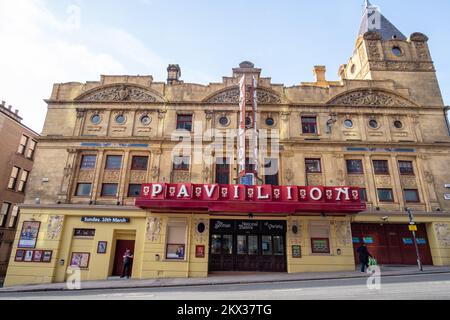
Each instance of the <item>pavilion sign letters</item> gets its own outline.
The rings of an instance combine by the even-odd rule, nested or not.
[[[151,209],[155,211],[166,211],[170,210],[215,212],[228,213],[244,213],[251,214],[255,213],[292,214],[300,213],[305,214],[343,214],[359,213],[366,209],[366,205],[360,200],[360,188],[354,187],[330,187],[316,186],[312,187],[290,186],[273,186],[269,185],[251,186],[242,185],[196,184],[175,184],[154,183],[142,185],[141,198],[136,199],[136,206],[146,209]]]

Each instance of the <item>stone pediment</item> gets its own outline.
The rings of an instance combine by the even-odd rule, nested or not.
[[[376,107],[377,106],[397,107],[416,106],[416,104],[397,94],[382,90],[372,89],[362,89],[349,92],[346,92],[337,96],[330,100],[327,104],[333,105],[364,106]]]
[[[233,87],[224,90],[211,96],[204,101],[208,103],[227,104],[239,104],[240,92],[238,87]],[[275,92],[271,91],[267,89],[258,88],[256,91],[257,99],[258,104],[281,104],[284,102],[281,96]],[[247,90],[247,102],[250,103],[250,90]]]
[[[76,101],[87,102],[155,102],[164,102],[164,98],[157,93],[148,89],[133,85],[116,85],[112,86],[109,86],[97,88],[83,94],[79,97],[75,99]]]

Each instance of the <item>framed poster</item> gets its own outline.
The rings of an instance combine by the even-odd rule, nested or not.
[[[24,259],[25,251],[23,250],[18,250],[16,251],[15,260],[17,262],[22,262]]]
[[[183,244],[168,244],[167,247],[167,252],[166,257],[167,259],[180,260],[184,260],[185,258],[185,245]]]
[[[100,254],[106,254],[107,250],[107,242],[105,241],[100,241],[98,242],[97,253]]]
[[[293,245],[292,248],[292,254],[293,258],[302,258],[301,246],[299,245]]]
[[[20,237],[18,247],[21,248],[25,248],[32,249],[36,248],[36,244],[40,227],[40,222],[34,222],[24,221],[20,235]]]
[[[205,258],[205,246],[203,245],[197,245],[196,248],[196,258]]]
[[[84,269],[88,268],[89,264],[90,257],[90,253],[72,253],[71,261],[70,266],[73,267],[78,267],[82,269]]]
[[[331,252],[329,239],[327,238],[313,238],[311,239],[312,247],[312,253],[323,254],[330,254]]]
[[[41,250],[36,250],[35,252],[34,250],[33,258],[33,262],[41,262],[42,260],[43,255],[43,251]]]
[[[24,262],[32,262],[33,258],[33,250],[27,250],[25,251]]]
[[[44,251],[43,253],[42,262],[47,263],[51,262],[52,256],[53,251]]]

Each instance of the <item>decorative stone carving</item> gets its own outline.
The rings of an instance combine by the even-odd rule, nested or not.
[[[205,116],[207,120],[211,120],[213,117],[214,112],[210,110],[206,110],[205,112]]]
[[[425,171],[425,178],[427,183],[432,184],[434,183],[434,178],[433,174],[427,171],[426,173]]]
[[[200,219],[195,219],[193,225],[194,231],[194,235],[196,243],[205,243],[208,241],[209,235],[209,222],[208,220]],[[201,233],[199,232],[197,226],[201,223],[202,223],[205,225],[205,229],[203,233]]]
[[[350,186],[353,186],[358,187],[365,188],[365,180],[364,175],[348,175],[348,182]]]
[[[415,47],[417,55],[420,60],[426,60],[424,61],[430,60],[430,59],[426,43],[421,41],[416,41],[418,42],[414,42]]]
[[[158,118],[160,119],[164,119],[167,113],[167,110],[163,110],[162,109],[158,110]]]
[[[154,102],[163,101],[163,99],[152,92],[136,86],[126,85],[117,85],[119,86],[106,87],[100,88],[92,92],[88,93],[77,99],[78,101],[99,102]]]
[[[158,241],[158,240],[160,236],[162,226],[162,222],[160,218],[152,217],[151,219],[150,216],[147,220],[146,236],[148,241],[154,242]]]
[[[376,176],[375,179],[376,185],[379,187],[391,187],[392,185],[391,177],[389,176]]]
[[[104,175],[103,182],[108,183],[116,183],[119,181],[120,175],[120,170],[108,170],[104,172]]]
[[[225,91],[218,94],[207,100],[208,103],[224,103],[239,104],[240,93],[239,88],[236,87]],[[256,89],[257,100],[258,104],[281,104],[282,100],[280,96],[274,93],[261,89]],[[247,90],[247,102],[251,104],[250,90]]]
[[[78,175],[78,181],[81,182],[92,182],[94,178],[94,170],[81,170]]]
[[[291,112],[281,112],[281,119],[284,121],[288,121],[291,115]]]
[[[208,180],[209,182],[210,175],[211,171],[210,173],[210,168],[206,166],[206,167],[203,168],[202,173],[203,180],[207,182]]]
[[[403,175],[399,178],[401,179],[402,186],[406,188],[417,188],[417,180],[415,176],[407,176]]]
[[[69,164],[65,166],[64,171],[64,177],[66,178],[70,176],[72,172],[72,166],[73,165]]]
[[[345,182],[344,171],[340,169],[340,170],[337,171],[337,179],[336,177],[337,185],[340,186],[344,186],[345,184]]]
[[[191,181],[191,176],[190,172],[186,171],[174,171],[172,174],[172,183],[187,183]]]
[[[415,72],[430,72],[435,71],[433,62],[428,62],[406,61],[370,61],[370,69],[373,71],[394,71]]]
[[[47,230],[46,239],[50,240],[54,240],[58,239],[61,233],[63,227],[64,217],[63,215],[53,215],[49,217],[47,226]]]
[[[367,41],[368,51],[369,60],[381,60],[382,57],[381,56],[378,45],[378,41],[370,40],[371,41]]]
[[[363,36],[365,40],[382,40],[382,38],[381,34],[377,31],[367,31]]]
[[[130,174],[130,182],[135,183],[140,183],[142,184],[146,182],[146,171],[142,171],[133,170]]]
[[[345,221],[336,221],[334,226],[335,228],[335,232],[338,245],[349,246],[352,244],[352,234],[351,230],[350,223]]]
[[[291,183],[294,177],[294,174],[292,170],[291,169],[287,169],[285,172],[285,178],[289,185],[290,181]]]
[[[154,166],[151,171],[151,176],[153,180],[156,180],[159,176],[160,171],[159,167],[155,166]]]
[[[310,173],[308,174],[307,175],[307,181],[309,186],[319,186],[324,185],[323,180],[323,176],[322,174]]]
[[[76,115],[78,119],[83,118],[84,118],[85,115],[87,111],[87,109],[79,108],[76,109],[77,115]]]
[[[390,93],[385,92],[376,90],[360,90],[344,94],[330,101],[329,104],[338,105],[365,106],[409,106],[413,105],[409,101],[405,99]]]
[[[304,231],[304,227],[302,221],[294,220],[295,221],[291,221],[288,226],[289,230],[287,231],[290,233],[291,245],[302,245],[303,243]],[[293,230],[293,227],[297,227],[297,234],[294,234],[292,230]]]
[[[450,247],[450,225],[447,223],[436,223],[435,225],[435,229],[438,241],[441,247]]]

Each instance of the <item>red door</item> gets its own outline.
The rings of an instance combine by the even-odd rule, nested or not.
[[[356,263],[359,264],[359,259],[357,250],[362,243],[366,243],[370,253],[378,260],[379,264],[408,265],[414,265],[417,263],[416,252],[412,234],[409,230],[408,225],[392,224],[352,224],[353,239],[355,256]],[[422,264],[427,265],[432,265],[433,263],[425,225],[421,223],[418,227],[417,237]]]
[[[127,249],[130,249],[132,254],[134,255],[135,241],[131,240],[117,240],[116,244],[116,248],[114,262],[113,272],[112,276],[121,276],[123,269],[123,256]]]

